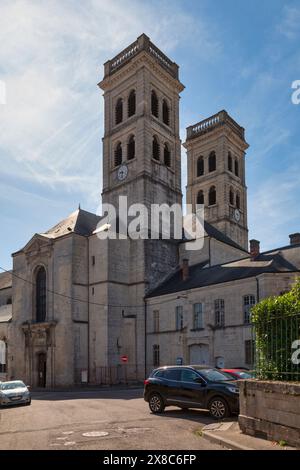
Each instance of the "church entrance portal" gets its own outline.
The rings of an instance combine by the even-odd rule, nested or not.
[[[46,354],[44,353],[40,353],[38,356],[38,387],[46,387]]]

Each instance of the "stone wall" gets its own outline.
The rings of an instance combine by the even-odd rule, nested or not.
[[[240,386],[240,407],[239,424],[242,431],[247,434],[276,441],[284,440],[290,445],[300,447],[300,383],[295,383],[245,380],[239,382]]]

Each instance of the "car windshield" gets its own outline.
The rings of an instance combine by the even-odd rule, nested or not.
[[[3,390],[10,390],[18,388],[25,388],[25,384],[21,381],[13,381],[15,382],[1,383],[0,385],[0,389]]]
[[[207,368],[208,369],[203,369],[199,368],[198,370],[203,377],[209,381],[213,382],[228,381],[232,380],[232,376],[231,378],[229,375],[212,368],[211,369]]]

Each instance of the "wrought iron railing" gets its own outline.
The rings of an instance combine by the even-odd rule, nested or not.
[[[258,323],[253,326],[254,354],[254,366],[255,376],[260,379],[269,380],[300,381],[300,314],[288,316],[274,316]]]

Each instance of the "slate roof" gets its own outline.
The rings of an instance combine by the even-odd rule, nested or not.
[[[9,322],[12,318],[12,306],[11,304],[9,305],[4,305],[0,307],[0,323],[4,323]]]
[[[87,211],[83,210],[80,208],[71,214],[66,218],[44,233],[41,233],[41,235],[54,239],[60,237],[69,233],[75,233],[80,235],[87,236],[91,235],[96,228],[99,221],[100,221],[101,217]]]
[[[213,226],[207,222],[205,220],[204,222],[204,229],[207,235],[233,247],[244,251],[248,254],[247,250],[245,250],[239,245],[230,238],[221,232]]]
[[[10,288],[12,287],[12,275],[11,271],[7,272],[0,273],[0,290]]]
[[[262,253],[254,262],[249,257],[236,261],[210,267],[206,267],[209,260],[189,267],[189,278],[185,281],[182,280],[182,276],[181,269],[179,269],[165,281],[147,295],[148,298],[174,293],[186,290],[208,286],[257,276],[264,273],[298,272],[298,268],[286,260],[279,251],[271,255]]]

